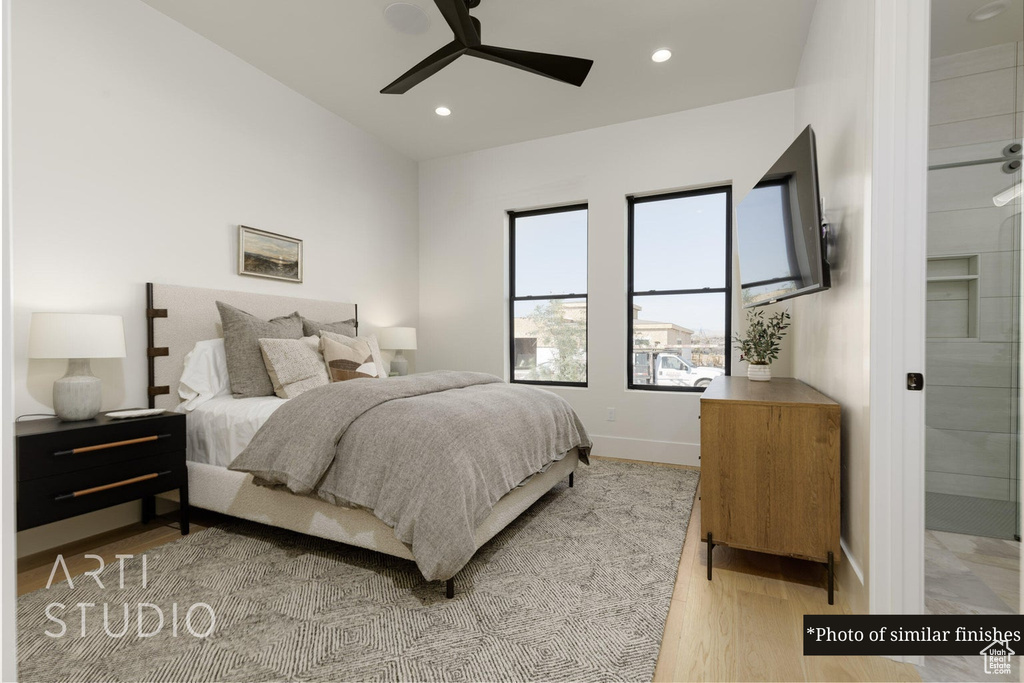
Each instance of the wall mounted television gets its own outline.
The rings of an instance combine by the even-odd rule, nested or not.
[[[737,237],[742,303],[744,307],[759,306],[830,288],[830,273],[827,258],[827,230],[823,223],[818,183],[815,138],[812,128],[808,125],[737,207]]]

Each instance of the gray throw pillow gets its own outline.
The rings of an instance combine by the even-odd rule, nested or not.
[[[319,336],[321,329],[348,337],[355,337],[357,333],[355,325],[355,319],[351,319],[332,323],[324,323],[301,317],[304,336]]]
[[[216,303],[222,322],[229,379],[233,395],[239,398],[257,397],[274,395],[274,387],[265,365],[259,342],[259,338],[274,339],[302,339],[302,321],[298,313],[265,321],[218,300]]]

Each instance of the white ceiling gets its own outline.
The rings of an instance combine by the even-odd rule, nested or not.
[[[472,14],[481,20],[484,44],[591,58],[596,62],[582,89],[513,69],[465,56],[403,95],[380,95],[379,90],[453,37],[431,0],[407,0],[425,9],[431,27],[421,35],[405,35],[387,25],[382,11],[393,0],[147,0],[143,1],[416,160],[421,160],[632,120],[792,88],[816,0],[485,0]],[[658,47],[669,47],[675,55],[668,63],[654,65],[649,56]],[[453,109],[450,118],[439,118],[433,111],[441,103]]]
[[[973,11],[989,3],[993,0],[932,0],[931,57],[939,57],[969,51],[1000,44],[1024,40],[1024,0],[1007,0],[1007,8],[1003,13],[988,20],[979,22],[970,21],[968,18]]]

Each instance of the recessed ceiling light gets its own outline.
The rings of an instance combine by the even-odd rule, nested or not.
[[[672,56],[672,52],[666,48],[662,48],[655,51],[651,56],[652,61],[658,63],[662,63],[668,61]]]
[[[424,10],[414,4],[403,2],[396,2],[388,5],[384,10],[384,16],[387,22],[395,29],[405,34],[414,35],[422,34],[429,28],[430,20]]]
[[[435,109],[435,112],[438,116],[445,117],[449,116],[451,114],[451,110],[447,107],[443,106],[440,106]]]
[[[1001,14],[1009,7],[1009,0],[995,0],[979,7],[970,14],[968,18],[972,21],[977,22],[985,21]]]

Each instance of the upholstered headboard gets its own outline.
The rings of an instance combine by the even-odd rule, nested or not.
[[[149,407],[172,409],[179,404],[178,385],[184,366],[184,358],[198,341],[222,336],[220,318],[215,302],[221,301],[264,319],[288,315],[296,311],[306,317],[323,322],[333,322],[353,319],[358,328],[358,307],[354,304],[241,292],[147,283],[146,288],[148,379]]]

